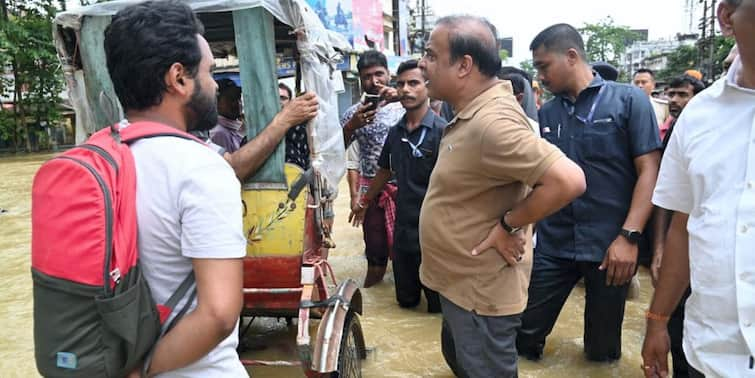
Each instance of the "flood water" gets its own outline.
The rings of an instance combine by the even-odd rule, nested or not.
[[[33,155],[21,157],[0,157],[0,208],[8,211],[0,214],[0,252],[2,256],[0,269],[0,377],[30,377],[38,375],[34,364],[32,326],[32,303],[30,269],[30,192],[33,176],[40,164],[53,155]],[[363,291],[364,315],[361,320],[369,353],[367,360],[363,362],[363,376],[368,377],[453,377],[440,352],[440,316],[426,314],[424,301],[417,310],[402,310],[395,304],[392,274],[390,269],[383,283]],[[640,271],[642,288],[640,298],[627,303],[623,334],[623,357],[619,362],[610,364],[596,364],[585,361],[582,354],[582,338],[584,290],[578,286],[571,295],[548,341],[543,360],[538,363],[520,360],[520,377],[641,377],[640,349],[644,330],[644,312],[649,301],[651,287],[647,270]],[[367,264],[362,256],[363,247],[360,229],[353,228],[347,222],[348,208],[348,189],[343,181],[336,209],[335,240],[338,247],[331,251],[329,260],[338,279],[352,278],[361,283]],[[295,327],[288,329],[285,322],[272,319],[255,320],[251,331],[250,342],[253,346],[266,345],[264,349],[255,348],[243,354],[243,358],[276,360],[295,358]],[[249,370],[254,377],[301,377],[300,368],[254,367]]]

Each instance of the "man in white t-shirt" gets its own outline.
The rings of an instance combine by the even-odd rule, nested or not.
[[[141,265],[155,301],[163,304],[192,270],[195,274],[197,296],[189,311],[156,345],[149,369],[149,376],[174,377],[235,377],[248,375],[236,353],[238,338],[236,330],[242,305],[243,267],[246,241],[242,232],[242,210],[239,182],[227,162],[216,152],[196,141],[174,137],[158,137],[139,140],[132,145],[137,177],[137,203],[138,241]],[[217,123],[216,84],[211,75],[213,59],[209,45],[201,35],[203,27],[189,7],[177,0],[146,2],[127,7],[116,14],[105,32],[105,49],[110,76],[131,127],[139,127],[138,122],[157,122],[184,131],[209,129]],[[175,308],[183,308],[184,298]]]
[[[755,0],[724,0],[719,4],[718,17],[722,32],[735,37],[741,55],[733,63],[727,75],[693,98],[681,114],[665,151],[653,200],[656,206],[674,211],[666,239],[658,283],[647,317],[647,328],[642,352],[645,377],[668,376],[667,356],[669,351],[668,319],[687,288],[691,285],[691,294],[685,305],[683,349],[690,366],[689,377],[755,377],[755,253],[755,110],[755,22]]]
[[[662,126],[669,115],[668,104],[667,101],[656,98],[651,95],[656,88],[655,74],[652,70],[645,68],[641,68],[635,72],[632,83],[641,89],[647,94],[651,101],[655,114],[658,126]]]

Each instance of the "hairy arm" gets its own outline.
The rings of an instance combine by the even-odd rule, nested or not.
[[[185,367],[205,356],[223,340],[236,330],[236,326],[242,306],[243,268],[242,259],[192,259],[196,279],[197,289],[197,308],[178,321],[175,327],[158,341],[149,371],[150,376]]]
[[[674,211],[665,243],[665,250],[659,280],[651,302],[650,311],[656,314],[670,316],[689,285],[690,280],[689,257],[687,222],[690,215]]]
[[[224,157],[232,167],[236,175],[241,181],[245,180],[260,168],[277,146],[290,128],[310,120],[317,115],[318,107],[317,98],[314,93],[306,93],[296,98],[276,115],[268,126],[253,139],[248,142],[238,150],[233,153],[226,153]]]

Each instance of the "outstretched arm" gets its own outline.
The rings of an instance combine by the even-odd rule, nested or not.
[[[233,153],[226,153],[224,157],[232,167],[237,177],[243,181],[253,174],[267,159],[280,142],[290,128],[310,120],[317,115],[318,107],[317,98],[314,93],[306,93],[294,99],[278,113],[271,122],[260,134]]]

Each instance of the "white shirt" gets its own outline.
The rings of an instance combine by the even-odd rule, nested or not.
[[[223,158],[212,150],[194,141],[172,137],[145,138],[132,145],[137,175],[137,198],[138,240],[141,265],[155,301],[160,304],[166,302],[191,270],[193,258],[241,258],[245,256],[246,239],[243,234],[240,184],[231,168]],[[236,349],[238,342],[237,332],[233,332],[203,358],[184,368],[159,375],[161,377],[231,377],[248,376],[239,359]],[[185,298],[176,307],[176,312],[184,306]],[[190,310],[196,307],[196,299]]]
[[[669,115],[669,109],[667,101],[652,97],[650,97],[650,101],[653,108],[657,123],[658,127],[664,124]]]
[[[527,117],[527,119],[530,125],[535,133],[538,137],[541,137],[541,135],[539,123],[531,118]]]
[[[359,142],[355,139],[346,150],[346,170],[353,170],[360,171],[360,153]]]
[[[750,368],[750,359],[755,353],[755,90],[738,87],[734,78],[742,63],[736,60],[727,75],[690,101],[678,121],[663,158],[653,201],[656,206],[688,214],[690,276],[692,292],[686,304],[684,328],[684,352],[689,363],[708,377],[755,377],[755,370]]]

